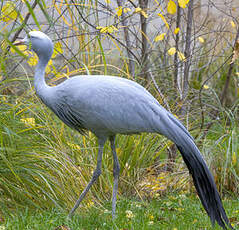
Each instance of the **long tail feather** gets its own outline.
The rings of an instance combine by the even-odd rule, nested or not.
[[[226,225],[233,229],[229,222],[228,218],[223,207],[221,199],[216,187],[213,177],[209,170],[204,161],[201,157],[199,152],[188,152],[188,148],[177,146],[188,168],[191,175],[192,175],[193,181],[199,197],[207,213],[210,218],[213,225],[215,224],[215,220],[222,228],[226,229]]]
[[[187,166],[189,171],[192,176],[194,184],[198,194],[203,206],[211,220],[212,224],[214,225],[216,221],[223,229],[227,229],[226,225],[232,229],[233,229],[229,222],[228,218],[223,207],[222,202],[212,175],[205,162],[200,152],[195,144],[193,139],[189,133],[183,125],[172,115],[168,113],[168,118],[163,122],[164,119],[160,120],[163,124],[164,128],[162,133],[174,142],[182,155],[183,159]]]

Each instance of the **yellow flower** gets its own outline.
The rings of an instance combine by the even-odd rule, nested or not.
[[[203,88],[207,90],[208,88],[209,90],[209,86],[208,85],[204,85]]]
[[[150,215],[149,218],[150,220],[154,220],[154,216],[152,215]]]
[[[148,224],[149,225],[153,225],[155,223],[153,221],[149,221]]]
[[[134,215],[132,211],[128,210],[126,210],[125,213],[126,213],[126,217],[130,219],[133,218],[134,218],[135,215]]]

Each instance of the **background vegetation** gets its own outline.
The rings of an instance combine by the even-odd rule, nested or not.
[[[64,126],[37,98],[32,87],[32,80],[37,57],[23,47],[15,48],[12,43],[33,29],[41,30],[48,34],[55,42],[55,50],[46,72],[46,76],[49,85],[55,85],[67,78],[79,74],[110,74],[134,80],[145,86],[167,109],[180,118],[193,135],[214,175],[221,194],[239,195],[239,161],[238,154],[239,146],[238,139],[239,131],[238,122],[239,70],[238,61],[232,62],[233,49],[239,36],[238,5],[235,0],[225,5],[223,0],[218,2],[204,1],[150,1],[146,0],[130,1],[89,0],[81,1],[72,0],[48,1],[28,0],[0,1],[0,40],[1,44],[0,55],[0,94],[0,205],[4,214],[21,207],[40,208],[56,207],[70,209],[77,197],[89,180],[96,164],[97,143],[95,137],[90,133],[86,138]],[[170,191],[193,192],[191,181],[186,168],[172,143],[162,136],[151,134],[135,136],[117,136],[117,150],[121,166],[120,196],[133,195],[142,199],[160,196]],[[87,207],[94,203],[101,205],[102,201],[111,198],[112,172],[112,157],[110,147],[106,145],[103,162],[103,175],[82,204]]]

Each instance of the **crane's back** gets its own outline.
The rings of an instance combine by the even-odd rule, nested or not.
[[[52,88],[51,99],[52,103],[48,105],[57,115],[61,120],[71,127],[79,130],[90,130],[98,136],[101,135],[110,135],[118,133],[131,134],[129,133],[151,132],[155,132],[155,120],[159,119],[158,115],[160,110],[166,111],[160,106],[158,102],[145,88],[134,82],[123,78],[108,76],[78,76],[67,80],[59,85]]]

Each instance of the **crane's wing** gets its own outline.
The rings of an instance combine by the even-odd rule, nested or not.
[[[61,120],[67,125],[72,128],[78,131],[83,135],[87,134],[86,133],[86,129],[84,125],[83,116],[82,116],[80,111],[75,111],[68,105],[62,102],[65,102],[63,101],[58,101],[58,103],[55,103],[53,107],[49,106],[58,117]]]

